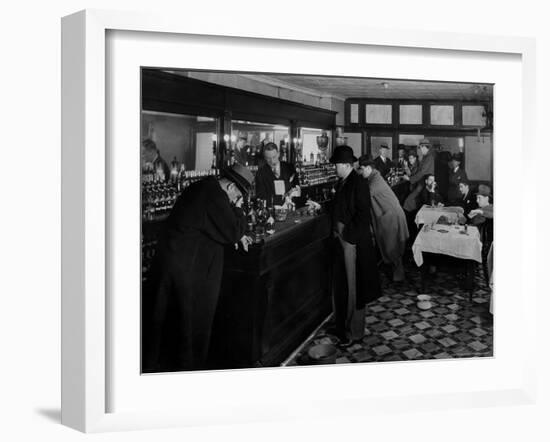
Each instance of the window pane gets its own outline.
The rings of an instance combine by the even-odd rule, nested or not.
[[[462,107],[462,115],[463,125],[479,126],[486,127],[486,118],[484,115],[485,110],[483,106],[477,106],[470,105]]]
[[[366,122],[373,124],[392,124],[392,105],[370,104],[366,104]]]
[[[425,136],[421,134],[399,134],[399,144],[403,144],[408,147],[414,146],[418,146],[419,143]]]
[[[400,124],[418,124],[418,125],[422,124],[422,105],[400,105]]]
[[[359,122],[359,105],[357,104],[350,104],[350,123],[353,124],[358,124]]]
[[[450,105],[432,105],[430,108],[431,115],[430,116],[430,121],[432,125],[454,125],[454,106]]]

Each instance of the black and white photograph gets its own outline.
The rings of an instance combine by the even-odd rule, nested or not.
[[[550,386],[545,377],[550,370],[547,274],[549,244],[546,185],[550,82],[550,32],[543,2],[462,1],[455,6],[431,0],[304,2],[288,0],[262,4],[248,0],[194,2],[102,0],[42,2],[25,0],[4,6],[2,92],[4,135],[2,238],[3,351],[1,440],[75,442],[94,437],[108,442],[182,441],[205,442],[313,440],[320,442],[366,439],[435,442],[549,440]]]
[[[414,361],[434,359],[493,357],[493,84],[400,79],[343,77],[141,67],[141,75],[141,309],[141,373]]]

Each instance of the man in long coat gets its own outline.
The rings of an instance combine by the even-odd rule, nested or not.
[[[359,159],[359,171],[362,176],[368,180],[371,200],[372,222],[377,243],[384,263],[391,265],[393,270],[393,281],[403,281],[405,277],[402,258],[405,251],[406,244],[409,234],[405,214],[394,192],[376,169],[372,161],[370,161],[366,155]]]
[[[371,233],[371,201],[368,182],[354,172],[353,163],[357,160],[351,147],[343,145],[336,147],[330,161],[336,165],[336,173],[340,179],[332,203],[332,226],[334,238],[334,258],[333,303],[336,333],[343,346],[364,337],[365,315],[365,304],[381,296],[381,290],[373,239]]]
[[[452,205],[460,205],[463,196],[461,192],[459,187],[460,183],[469,181],[467,175],[464,169],[461,167],[462,157],[460,154],[455,154],[452,156],[451,163],[449,173],[448,202]]]
[[[418,197],[424,186],[424,181],[426,174],[434,175],[435,165],[435,153],[429,140],[427,139],[422,139],[419,144],[419,149],[422,155],[418,168],[415,173],[410,176],[404,176],[411,182],[411,192],[405,201],[403,208],[409,212],[415,212],[419,207]]]
[[[245,215],[240,207],[243,194],[247,194],[253,180],[251,172],[240,164],[224,171],[222,178],[208,177],[189,186],[178,198],[166,222],[166,227],[157,244],[156,260],[153,265],[151,281],[152,286],[145,290],[142,302],[143,346],[142,371],[147,372],[205,369],[208,354],[212,324],[218,300],[223,269],[224,246],[236,244],[240,241],[246,251],[251,240],[244,235],[246,224]]]

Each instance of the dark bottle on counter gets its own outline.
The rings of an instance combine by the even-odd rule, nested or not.
[[[265,200],[259,199],[258,202],[257,223],[261,225],[265,225],[266,222],[269,217],[269,214],[267,210]]]
[[[247,201],[247,213],[246,217],[247,221],[247,232],[251,233],[252,232],[254,231],[257,221],[256,211],[255,210],[251,200],[249,198]]]
[[[266,222],[266,229],[271,231],[274,227],[275,221],[275,214],[273,202],[273,195],[270,200],[270,203],[267,209],[268,218]]]

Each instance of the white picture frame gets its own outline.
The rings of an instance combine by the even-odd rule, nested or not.
[[[113,410],[108,398],[115,386],[111,373],[114,356],[109,336],[116,321],[108,291],[111,259],[109,248],[114,230],[110,229],[114,197],[111,193],[109,154],[106,146],[113,141],[106,129],[106,121],[113,116],[107,110],[110,77],[106,76],[108,61],[107,34],[111,32],[132,33],[159,33],[166,36],[211,36],[235,38],[247,45],[265,38],[273,46],[308,42],[336,50],[357,47],[400,50],[405,56],[408,51],[433,51],[439,53],[468,53],[481,59],[486,54],[520,57],[521,91],[514,91],[521,107],[521,120],[511,139],[519,141],[524,157],[534,156],[535,70],[535,45],[533,39],[459,34],[384,30],[338,26],[311,28],[281,24],[276,27],[266,27],[260,24],[237,30],[229,23],[197,21],[181,21],[178,17],[156,16],[151,14],[88,10],[62,18],[62,361],[62,423],[84,432],[241,422],[334,415],[334,403],[338,404],[339,414],[365,414],[382,410],[389,412],[412,409],[433,409],[533,403],[536,389],[534,348],[526,344],[517,355],[510,377],[485,389],[477,387],[460,391],[426,390],[425,394],[412,391],[401,394],[394,392],[369,394],[359,386],[351,395],[348,388],[318,396],[306,381],[322,373],[327,380],[342,372],[344,378],[361,376],[362,372],[390,372],[398,376],[403,373],[402,364],[375,364],[367,369],[365,365],[305,369],[241,371],[208,376],[204,373],[191,374],[193,383],[218,386],[222,390],[224,376],[231,376],[231,383],[243,385],[249,381],[251,390],[266,387],[266,380],[289,382],[312,394],[307,401],[285,404],[282,395],[270,403],[252,400],[253,396],[245,394],[238,398],[220,394],[205,402],[195,390],[185,401],[196,400],[199,405],[192,410],[183,403],[179,410],[159,408],[135,411]],[[535,344],[535,322],[527,319],[536,304],[537,291],[534,279],[524,277],[528,271],[527,256],[536,256],[534,233],[522,228],[516,250],[520,276],[514,283],[520,290],[519,308],[525,313],[521,332],[525,343]],[[519,188],[510,192],[522,200],[521,220],[535,219],[536,193]],[[506,338],[507,296],[496,302],[495,327],[502,327],[500,335]],[[471,361],[439,361],[439,370],[476,370]],[[406,364],[407,374],[417,378],[433,368],[428,361]],[[495,139],[506,146],[499,130],[499,84],[495,88]],[[496,248],[495,287],[511,276],[498,271],[500,260],[504,269],[505,259]],[[521,173],[528,173],[533,164],[527,160],[521,164]],[[494,166],[507,167],[506,159],[498,156]],[[498,211],[498,201],[511,196],[499,196],[497,190],[494,201]],[[169,376],[162,376],[165,387],[172,382]],[[503,282],[500,294],[511,290]],[[498,361],[500,349],[496,346],[494,359]]]

